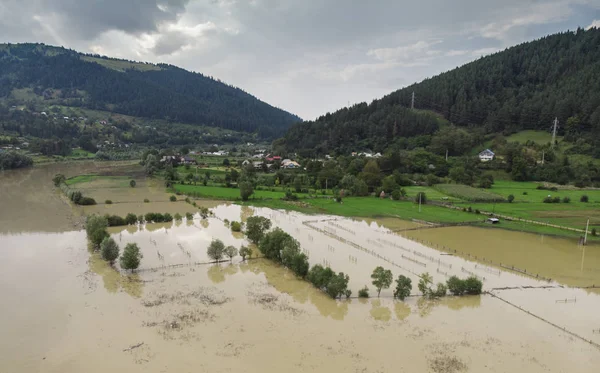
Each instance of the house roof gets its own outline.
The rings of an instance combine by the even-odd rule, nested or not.
[[[486,149],[484,150],[478,154],[480,155],[484,155],[488,154],[491,155],[495,155],[495,153],[489,149]]]

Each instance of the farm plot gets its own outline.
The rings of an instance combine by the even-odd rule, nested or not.
[[[458,184],[439,184],[435,186],[437,190],[448,195],[468,201],[475,202],[497,202],[504,201],[504,198],[502,196],[479,189],[464,185]]]

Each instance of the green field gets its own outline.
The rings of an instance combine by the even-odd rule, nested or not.
[[[483,190],[460,184],[439,184],[435,185],[435,189],[440,192],[447,195],[467,201],[478,202],[492,202],[496,201],[498,202],[504,200],[500,195]]]
[[[510,195],[515,197],[514,202],[543,202],[543,199],[549,195],[553,197],[557,196],[561,198],[568,197],[571,199],[571,205],[577,205],[582,195],[588,195],[590,203],[600,202],[600,190],[572,189],[559,189],[556,191],[536,189],[541,184],[532,182],[525,182],[503,181],[500,180],[495,182],[490,191],[506,198]]]
[[[529,141],[533,141],[538,144],[543,145],[551,142],[552,138],[552,132],[529,130],[521,131],[507,137],[506,140],[509,142],[517,142],[523,144]],[[560,142],[562,140],[563,136],[556,136],[556,140]]]
[[[84,56],[80,59],[90,62],[94,62],[111,69],[123,72],[128,69],[133,69],[141,71],[158,71],[162,69],[159,66],[152,64],[130,62],[128,61],[99,58],[88,56]]]
[[[237,188],[230,188],[219,186],[188,185],[178,184],[174,186],[175,191],[184,194],[196,193],[203,197],[228,200],[236,200],[240,199],[240,190]],[[285,197],[285,192],[283,191],[255,190],[251,198],[256,199],[279,199]]]
[[[68,179],[64,182],[68,185],[71,186],[78,184],[89,183],[97,181],[108,180],[106,181],[117,182],[112,187],[130,187],[129,183],[132,178],[125,176],[106,176],[90,174],[80,175]]]

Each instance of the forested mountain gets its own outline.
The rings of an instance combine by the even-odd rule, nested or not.
[[[593,28],[586,31],[582,29],[553,35],[516,46],[399,90],[369,104],[363,103],[320,117],[316,121],[297,124],[289,130],[284,139],[275,143],[290,151],[297,151],[307,156],[336,152],[342,154],[363,149],[382,152],[393,144],[402,148],[429,147],[442,122],[431,113],[409,110],[412,93],[416,96],[416,108],[435,112],[456,125],[465,127],[475,141],[491,134],[509,134],[525,129],[550,130],[555,116],[560,121],[559,134],[564,134],[566,139],[574,142],[577,152],[600,158],[600,29]]]
[[[241,90],[199,73],[194,73],[169,65],[162,64],[154,65],[81,54],[71,50],[37,44],[0,44],[0,99],[11,100],[12,105],[27,104],[27,100],[16,97],[13,92],[27,88],[32,89],[38,98],[60,100],[60,105],[80,107],[154,119],[162,119],[174,122],[212,126],[238,131],[258,133],[259,137],[268,138],[279,136],[291,125],[301,119],[291,114],[271,106]]]

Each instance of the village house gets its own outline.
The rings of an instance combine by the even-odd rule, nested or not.
[[[197,164],[197,163],[196,159],[193,158],[188,156],[184,156],[180,158],[180,163],[184,164],[185,165]]]
[[[495,153],[489,149],[485,149],[485,150],[479,153],[479,157],[480,161],[485,162],[493,160],[495,156]]]
[[[254,168],[258,170],[262,169],[263,165],[263,162],[261,161],[254,161],[256,162],[252,162]]]

